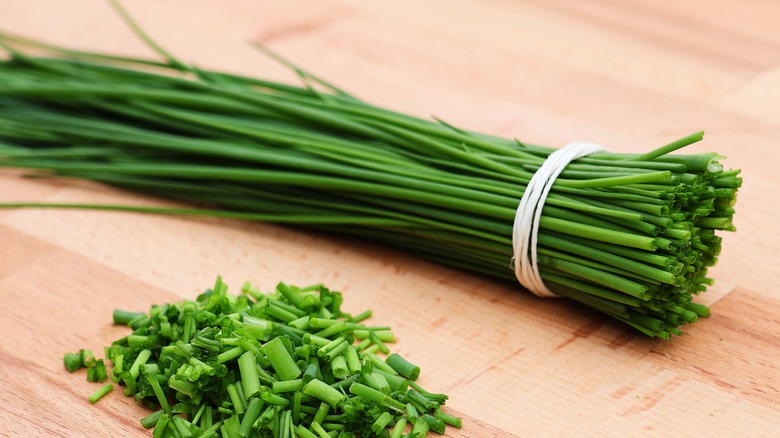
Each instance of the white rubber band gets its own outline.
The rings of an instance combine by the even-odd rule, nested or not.
[[[538,267],[537,247],[539,223],[543,207],[547,197],[556,179],[570,162],[584,156],[604,150],[600,145],[591,143],[573,142],[549,155],[542,165],[536,172],[527,186],[518,206],[514,222],[512,239],[513,243],[513,261],[515,273],[519,283],[536,295],[542,297],[554,297],[558,296],[547,288],[540,275]]]

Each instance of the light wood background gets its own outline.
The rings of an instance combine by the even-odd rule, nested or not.
[[[254,38],[368,101],[422,116],[435,115],[456,125],[547,145],[562,145],[573,140],[596,141],[615,151],[645,151],[702,128],[708,135],[693,151],[720,151],[729,167],[742,168],[745,181],[737,206],[737,233],[726,236],[720,264],[711,272],[718,284],[701,299],[712,306],[714,317],[687,328],[685,336],[669,342],[650,340],[599,315],[561,300],[542,300],[514,287],[432,264],[372,244],[275,226],[228,221],[78,211],[0,210],[0,436],[150,436],[137,422],[147,412],[116,391],[93,407],[85,399],[97,387],[62,369],[62,354],[85,347],[95,351],[126,332],[110,325],[112,308],[147,309],[150,304],[196,296],[220,273],[236,289],[247,278],[266,290],[280,280],[302,285],[321,281],[345,293],[348,310],[375,309],[374,322],[393,326],[399,339],[396,350],[422,366],[421,384],[450,395],[449,410],[464,417],[464,429],[447,433],[453,437],[672,435],[769,436],[780,432],[780,240],[777,233],[780,156],[780,2],[769,0],[617,1],[511,0],[328,0],[294,1],[126,0],[126,6],[156,39],[181,58],[201,65],[292,81],[293,76],[246,46]],[[150,55],[102,0],[0,0],[0,29],[84,49],[135,55]],[[157,202],[88,184],[42,182],[20,178],[20,172],[1,171],[0,201],[93,202]]]

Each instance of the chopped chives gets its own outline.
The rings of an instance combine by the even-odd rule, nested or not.
[[[140,351],[129,371],[130,374],[134,379],[138,377],[140,371],[139,370],[140,366],[146,364],[150,357],[152,352],[148,349],[143,349],[145,350]]]
[[[258,291],[238,297],[228,295],[224,283],[219,283],[193,301],[152,307],[149,314],[134,318],[133,333],[103,350],[113,363],[112,376],[126,386],[124,392],[156,410],[141,420],[142,427],[152,429],[155,437],[184,436],[242,438],[252,436],[337,436],[356,438],[355,430],[378,430],[378,434],[389,437],[398,424],[414,423],[425,414],[430,430],[440,430],[442,424],[456,423],[457,418],[443,416],[439,406],[446,401],[446,395],[429,393],[400,375],[386,362],[373,354],[358,351],[354,334],[357,324],[347,321],[348,316],[340,311],[341,295],[320,287],[318,297],[293,286],[287,286],[301,297],[301,305],[310,310],[309,323],[292,328],[268,312],[271,307],[285,309],[292,305],[282,293],[271,298]],[[88,379],[106,377],[105,363],[84,349],[69,356],[74,364],[83,366],[86,356]],[[186,326],[191,333],[188,343],[181,336],[168,338],[161,335],[164,326],[172,334],[183,334]],[[292,365],[295,378],[284,380],[284,361]],[[316,334],[333,327],[338,327],[325,337]],[[678,306],[681,313],[692,312]],[[260,331],[250,333],[250,325]]]

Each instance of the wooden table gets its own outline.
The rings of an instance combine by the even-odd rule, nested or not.
[[[321,281],[345,293],[348,310],[376,309],[374,320],[394,327],[400,342],[394,348],[421,366],[424,386],[450,394],[449,409],[464,417],[464,429],[447,434],[454,437],[562,435],[770,435],[780,433],[780,238],[771,223],[778,218],[780,151],[780,3],[770,0],[619,1],[335,0],[286,1],[126,0],[129,11],[169,50],[196,64],[293,81],[290,74],[244,44],[254,38],[369,101],[422,116],[434,114],[455,125],[551,146],[578,139],[598,142],[616,151],[644,151],[703,128],[708,136],[691,151],[715,150],[728,156],[727,165],[744,170],[736,220],[739,233],[725,236],[724,253],[712,274],[718,283],[701,300],[712,305],[714,316],[686,329],[686,335],[669,342],[648,339],[601,316],[561,300],[541,300],[513,287],[425,262],[379,246],[281,227],[241,222],[79,211],[0,210],[0,436],[151,436],[137,423],[146,411],[117,391],[93,407],[85,399],[96,388],[62,369],[62,353],[84,347],[97,351],[126,331],[109,323],[113,308],[147,309],[150,304],[193,297],[221,273],[235,289],[247,278],[266,290],[280,280],[302,285]],[[0,28],[74,47],[133,55],[150,55],[102,0],[0,1]],[[55,183],[21,179],[17,171],[0,173],[0,201],[97,202],[156,202],[88,184]]]

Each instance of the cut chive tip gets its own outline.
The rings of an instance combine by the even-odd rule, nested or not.
[[[385,360],[386,363],[402,376],[413,381],[418,378],[420,371],[420,367],[412,364],[396,353],[391,353]]]
[[[112,391],[115,387],[110,383],[103,386],[87,398],[90,404],[94,404],[103,397]]]

